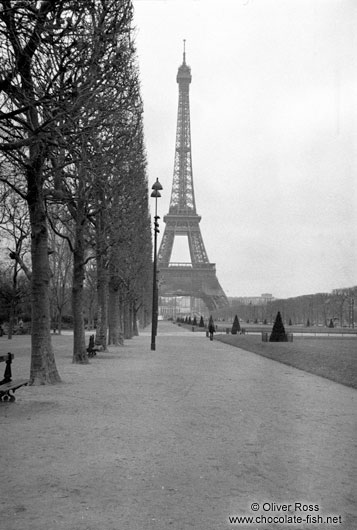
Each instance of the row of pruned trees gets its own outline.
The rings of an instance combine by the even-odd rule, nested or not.
[[[331,321],[334,326],[346,327],[353,327],[356,320],[355,300],[357,300],[357,287],[336,289],[329,293],[319,293],[283,299],[272,300],[266,304],[241,304],[236,303],[218,312],[216,316],[228,320],[232,318],[234,314],[238,314],[240,319],[246,322],[255,323],[273,323],[278,311],[280,311],[283,320],[286,325],[331,326]]]
[[[354,307],[354,300],[357,299],[357,287],[336,289],[329,293],[319,293],[269,302],[267,310],[270,316],[280,310],[285,323],[294,325],[301,324],[311,326],[331,326],[331,322],[335,325],[341,327],[354,327],[355,316]]]
[[[133,9],[131,0],[58,0],[17,2],[0,0],[0,177],[3,193],[16,196],[26,206],[21,215],[28,220],[31,260],[27,265],[19,249],[13,248],[10,255],[25,273],[31,285],[32,329],[31,383],[36,384],[54,383],[60,380],[53,353],[50,334],[51,313],[50,294],[56,281],[56,290],[69,279],[61,277],[64,267],[60,240],[64,241],[71,253],[71,296],[74,334],[73,363],[87,363],[84,323],[85,284],[95,286],[97,301],[97,331],[96,342],[106,348],[108,335],[111,343],[120,344],[124,334],[129,337],[134,333],[137,313],[144,306],[149,307],[151,252],[151,238],[147,196],[146,161],[143,137],[143,112],[133,36]],[[95,272],[95,283],[87,271]]]

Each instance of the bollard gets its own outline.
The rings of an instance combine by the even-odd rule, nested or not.
[[[262,332],[262,341],[264,342],[268,342],[268,332]]]

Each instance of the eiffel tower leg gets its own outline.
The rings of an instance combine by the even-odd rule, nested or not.
[[[206,252],[201,233],[198,223],[195,227],[190,226],[188,230],[188,238],[191,257],[192,263],[209,263],[208,257]]]
[[[166,226],[164,232],[159,251],[158,258],[159,263],[168,266],[173,249],[174,237],[175,234],[173,228]]]

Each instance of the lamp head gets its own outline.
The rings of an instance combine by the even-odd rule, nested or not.
[[[158,190],[154,189],[151,194],[150,196],[153,198],[160,198],[161,196],[160,192]]]
[[[157,198],[161,197],[160,191],[158,191],[163,189],[163,188],[157,177],[155,184],[154,182],[154,185],[153,183],[151,197]]]
[[[163,188],[161,184],[158,179],[159,178],[157,178],[155,183],[153,184],[152,189],[155,190],[162,190]]]

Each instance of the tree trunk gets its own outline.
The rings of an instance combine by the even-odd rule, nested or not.
[[[150,321],[148,313],[148,310],[147,310],[145,305],[142,305],[140,311],[140,327],[143,329],[147,327],[149,325]]]
[[[9,318],[8,335],[8,339],[11,340],[12,339],[14,326],[15,320],[15,299],[16,293],[14,292],[10,301],[10,311]]]
[[[97,279],[97,320],[95,344],[101,346],[106,352],[107,348],[108,322],[108,285],[109,281],[108,266],[108,256],[106,236],[107,220],[107,213],[103,205],[105,201],[100,192],[99,201],[101,206],[98,216],[96,231],[96,257]]]
[[[15,259],[14,264],[12,283],[12,294],[10,302],[9,328],[8,329],[8,339],[12,339],[13,332],[15,321],[15,311],[17,303],[17,281],[18,271],[17,269],[18,265],[16,260]]]
[[[133,335],[132,334],[132,323],[130,307],[128,301],[124,301],[124,339],[131,339]]]
[[[73,256],[73,272],[72,295],[73,330],[73,363],[80,364],[88,364],[88,357],[86,349],[85,336],[83,303],[84,297],[83,287],[85,275],[84,264],[84,242],[83,223],[77,218],[75,242]]]
[[[57,383],[61,381],[56,365],[51,343],[50,328],[51,321],[50,316],[50,298],[49,294],[50,270],[48,256],[48,236],[45,211],[41,188],[42,176],[41,171],[31,167],[28,171],[28,193],[27,197],[29,210],[31,229],[31,248],[32,264],[31,287],[32,317],[32,327],[31,344],[32,348],[31,361],[30,384],[37,385]]]
[[[133,330],[133,334],[134,336],[138,336],[139,335],[137,318],[138,314],[138,311],[135,306],[135,302],[133,302],[132,305],[132,314]]]
[[[109,333],[109,344],[116,346],[120,346],[124,344],[123,335],[121,328],[120,309],[120,299],[119,290],[110,284],[109,287],[109,309],[108,313]]]
[[[98,303],[97,316],[96,339],[95,341],[96,345],[100,345],[105,350],[107,350],[108,317],[108,276],[103,256],[99,255],[97,258],[97,289]]]
[[[63,308],[61,305],[61,307],[58,311],[58,319],[57,326],[58,334],[61,335],[62,329],[62,318]]]
[[[95,326],[94,309],[94,305],[92,301],[90,300],[89,304],[88,315],[88,329],[92,330]]]

